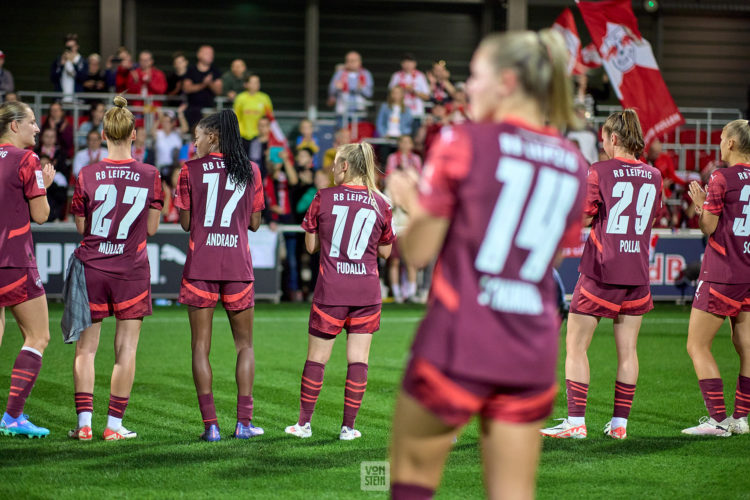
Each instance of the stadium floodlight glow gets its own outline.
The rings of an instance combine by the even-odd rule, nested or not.
[[[655,13],[659,8],[659,4],[658,0],[644,0],[643,5],[645,10],[650,13]]]

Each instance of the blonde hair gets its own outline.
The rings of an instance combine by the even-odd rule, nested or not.
[[[387,197],[377,188],[376,173],[377,166],[373,147],[368,143],[362,142],[343,145],[337,148],[337,154],[342,161],[346,161],[349,165],[349,179],[357,178],[361,178],[368,190],[374,208],[379,212],[379,209],[373,195],[375,193],[387,201]]]
[[[567,74],[568,51],[561,35],[552,29],[544,29],[538,32],[528,31],[493,34],[484,38],[479,46],[479,50],[487,53],[490,62],[498,73],[502,69],[511,68],[516,70],[525,93],[537,101],[551,124],[559,129],[570,128],[580,128],[580,122],[573,109],[572,88],[570,79]]]
[[[131,111],[127,109],[127,100],[123,97],[118,95],[113,98],[114,106],[105,113],[103,121],[103,130],[106,134],[107,140],[114,143],[118,143],[129,140],[134,129],[135,119]]]
[[[727,124],[724,128],[727,136],[734,138],[737,144],[737,150],[740,155],[750,155],[750,121],[742,119],[737,119]]]
[[[602,128],[605,134],[615,133],[620,140],[622,147],[628,152],[638,157],[643,152],[644,146],[644,142],[641,125],[636,110],[629,108],[622,111],[615,112],[609,115]]]
[[[0,105],[0,137],[4,137],[8,132],[10,128],[10,124],[14,121],[18,121],[23,120],[32,109],[27,104],[16,101],[12,101],[10,102],[6,102]]]

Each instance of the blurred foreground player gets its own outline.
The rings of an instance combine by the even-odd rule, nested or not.
[[[43,169],[36,154],[26,149],[33,146],[39,130],[33,111],[25,103],[7,102],[0,106],[0,199],[4,208],[0,211],[0,343],[5,325],[5,306],[9,307],[24,338],[24,344],[16,359],[12,369],[7,406],[0,422],[0,435],[24,435],[30,438],[49,435],[49,429],[35,426],[23,413],[24,405],[33,387],[41,367],[43,353],[49,342],[48,310],[45,292],[37,269],[30,225],[31,219],[39,225],[47,221],[50,210],[46,196],[46,190],[51,184],[56,172],[50,164]]]
[[[443,129],[431,150],[419,188],[408,175],[395,172],[389,185],[395,202],[411,215],[411,223],[399,243],[404,260],[420,267],[438,255],[428,310],[415,339],[394,416],[391,478],[393,499],[432,498],[455,435],[475,415],[480,415],[486,490],[490,498],[533,498],[540,443],[539,427],[552,410],[555,396],[559,329],[557,287],[550,269],[562,244],[574,245],[579,241],[587,164],[576,148],[553,128],[544,126],[547,121],[559,129],[575,125],[570,86],[566,73],[567,56],[562,38],[551,30],[493,35],[483,40],[472,59],[469,89],[472,116],[480,123]]]
[[[255,231],[259,228],[264,202],[261,176],[257,165],[249,160],[241,140],[237,118],[232,110],[225,110],[200,119],[195,132],[198,158],[187,162],[180,172],[175,202],[180,211],[180,222],[184,230],[190,232],[189,248],[184,269],[179,301],[187,306],[192,335],[192,368],[204,429],[201,439],[208,441],[220,441],[220,435],[212,389],[212,372],[209,360],[214,310],[220,297],[227,313],[236,348],[237,418],[233,437],[243,439],[263,434],[263,429],[252,425],[253,409],[252,391],[255,371],[255,360],[253,347],[254,277],[247,230]]]
[[[644,146],[640,123],[635,110],[628,109],[610,114],[602,129],[604,150],[610,159],[593,164],[589,170],[584,225],[592,224],[579,267],[580,274],[571,302],[567,324],[566,347],[566,388],[569,416],[559,424],[542,430],[542,434],[552,437],[581,439],[587,436],[585,416],[590,375],[587,352],[600,318],[612,318],[617,356],[617,370],[615,386],[613,417],[604,427],[604,433],[615,439],[626,439],[627,423],[633,401],[639,370],[636,346],[643,315],[653,308],[649,282],[649,257],[651,230],[656,212],[661,205],[662,179],[658,169],[637,160]]]
[[[102,319],[114,315],[116,319],[114,344],[115,362],[112,372],[107,424],[102,437],[107,441],[136,438],[137,434],[125,428],[122,421],[130,397],[135,373],[137,349],[143,318],[152,314],[149,259],[146,248],[147,237],[156,234],[163,202],[160,173],[154,166],[135,161],[131,155],[131,146],[136,134],[134,116],[127,108],[127,101],[118,95],[104,117],[102,138],[107,141],[107,158],[84,167],[78,175],[71,210],[75,217],[76,229],[84,237],[74,255],[83,265],[92,325],[82,332],[76,344],[74,363],[75,404],[78,417],[78,427],[68,433],[71,438],[85,441],[92,440],[93,393],[95,381],[95,358],[99,343]],[[66,308],[74,307],[71,302],[66,302]]]
[[[747,414],[750,410],[750,254],[747,250],[750,246],[750,126],[747,120],[736,120],[723,127],[720,145],[721,157],[730,167],[716,170],[711,176],[706,193],[696,181],[690,184],[689,191],[697,209],[701,211],[699,223],[703,233],[709,237],[692,306],[688,333],[687,350],[693,362],[709,417],[701,418],[699,425],[682,430],[684,434],[723,436],[749,433]],[[717,364],[711,352],[711,344],[726,315],[730,318],[733,342],[740,359],[740,367],[736,390],[734,414],[728,418],[724,400],[723,384]]]
[[[366,389],[369,353],[373,333],[379,329],[382,300],[378,272],[378,257],[388,258],[395,238],[391,223],[392,217],[390,205],[376,187],[374,150],[368,143],[341,145],[337,151],[333,166],[335,187],[323,189],[316,194],[303,221],[306,248],[311,254],[320,251],[320,271],[315,288],[309,321],[308,352],[301,379],[300,411],[297,423],[286,428],[284,432],[303,438],[311,437],[310,421],[323,383],[325,365],[329,360],[336,337],[345,327],[347,331],[347,359],[348,365],[345,388],[343,420],[339,438],[343,440],[352,440],[362,436],[353,426]]]

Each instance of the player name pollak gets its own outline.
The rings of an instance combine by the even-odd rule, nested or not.
[[[616,169],[612,171],[614,178],[621,178],[626,176],[631,177],[638,177],[650,179],[653,177],[651,171],[646,170],[642,168],[625,168],[623,169]]]
[[[238,240],[238,235],[234,234],[209,233],[206,239],[205,246],[216,246],[221,247],[236,248]]]
[[[134,172],[129,169],[119,168],[114,168],[96,172],[95,177],[97,181],[101,180],[110,179],[117,179],[132,180],[137,182],[140,178],[140,174],[138,172]]]
[[[98,251],[103,254],[108,255],[116,255],[124,253],[124,243],[119,244],[115,244],[108,242],[103,242],[99,244]]]
[[[361,275],[366,275],[367,271],[364,263],[361,262],[357,263],[337,262],[336,267],[338,274]]]
[[[637,240],[620,240],[619,253],[640,253],[640,242]]]

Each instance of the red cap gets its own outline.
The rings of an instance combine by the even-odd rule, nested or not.
[[[0,58],[5,58],[5,55],[3,51],[1,49],[0,51]]]

